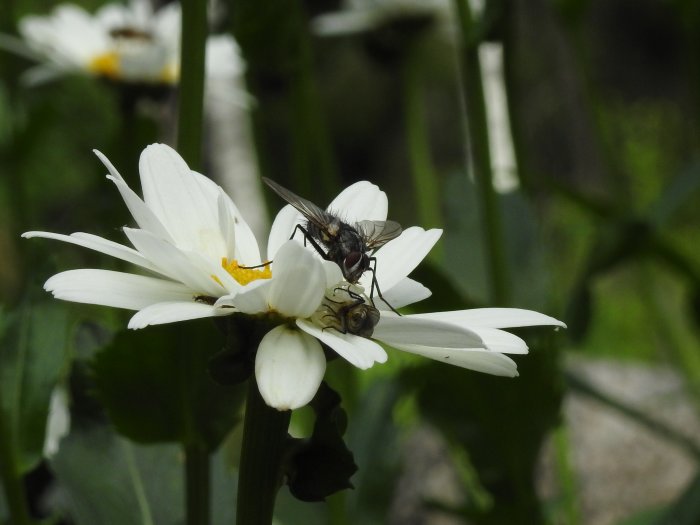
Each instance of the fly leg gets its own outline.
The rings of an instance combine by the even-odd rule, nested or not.
[[[395,313],[398,315],[402,315],[383,297],[376,275],[376,257],[369,257],[370,263],[374,263],[374,266],[370,266],[369,270],[372,274],[372,282],[369,296],[373,306],[375,305],[373,299],[375,288],[379,298]]]
[[[311,245],[325,260],[329,260],[327,252],[317,243],[304,227],[299,224],[297,224],[294,229],[291,236],[290,235],[290,240],[293,239],[297,231],[298,230],[302,232],[304,239],[304,245],[306,246],[307,240]]]

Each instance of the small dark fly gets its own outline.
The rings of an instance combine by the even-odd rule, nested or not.
[[[369,338],[380,319],[380,312],[373,306],[365,301],[361,295],[351,290],[349,287],[336,287],[333,291],[332,296],[327,295],[315,315],[318,322],[326,328],[333,328],[344,334],[348,333],[362,337]]]
[[[264,181],[281,197],[299,211],[306,219],[306,224],[297,226],[292,234],[292,238],[298,229],[322,257],[339,265],[346,280],[351,283],[357,283],[365,271],[373,272],[370,300],[376,288],[378,296],[383,299],[372,263],[376,263],[376,258],[371,256],[371,252],[400,235],[402,231],[401,225],[394,221],[379,221],[363,220],[351,225],[345,222],[331,212],[322,209],[311,202],[297,195],[271,180],[263,177]]]

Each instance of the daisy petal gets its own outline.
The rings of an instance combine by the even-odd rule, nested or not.
[[[267,259],[272,261],[275,257],[277,252],[282,245],[289,240],[292,235],[297,224],[302,224],[304,220],[303,216],[292,206],[288,204],[283,207],[278,213],[273,222],[268,239],[267,252]]]
[[[131,318],[128,324],[128,328],[133,329],[140,329],[150,325],[156,325],[188,320],[232,314],[236,310],[230,309],[220,309],[208,304],[196,302],[191,301],[179,301],[163,302],[151,305],[142,309]]]
[[[255,366],[255,375],[261,395],[268,405],[279,410],[292,410],[306,405],[314,396],[323,378],[326,367],[326,360],[321,346],[317,340],[303,332],[281,324],[268,332],[261,341],[256,355]]]
[[[268,279],[254,281],[250,283],[239,292],[233,295],[222,296],[215,304],[217,307],[226,305],[231,306],[243,313],[252,315],[259,313],[269,311],[268,299],[269,291],[272,281]]]
[[[350,224],[364,220],[372,220],[383,221],[387,219],[388,207],[388,202],[386,194],[375,185],[367,181],[361,181],[351,185],[342,191],[331,203],[328,207],[328,210]]]
[[[374,338],[392,345],[405,343],[409,344],[433,346],[447,348],[485,348],[484,342],[475,332],[457,325],[426,319],[417,319],[412,316],[396,316],[382,315],[379,322],[374,330]]]
[[[387,359],[386,353],[380,345],[368,339],[351,334],[343,334],[332,329],[325,330],[305,320],[297,319],[296,324],[307,333],[315,337],[327,345],[343,358],[353,365],[361,369],[367,369],[373,366],[374,362],[384,363]]]
[[[528,347],[524,340],[508,332],[502,330],[490,328],[474,327],[470,327],[471,330],[479,335],[489,350],[501,353],[516,354],[528,354]]]
[[[188,286],[193,290],[205,295],[219,296],[223,289],[215,280],[211,278],[208,269],[199,268],[189,259],[185,253],[166,241],[159,239],[147,231],[128,228],[124,228],[123,230],[136,249],[158,267],[160,272],[167,276]]]
[[[564,323],[552,317],[530,310],[510,308],[481,308],[476,309],[418,314],[413,317],[417,317],[438,320],[451,323],[469,326],[497,328],[510,328],[530,326],[552,325],[567,328]]]
[[[374,255],[376,259],[376,277],[383,292],[388,292],[391,288],[410,274],[425,257],[439,239],[442,233],[441,229],[432,229],[427,231],[419,227],[409,227],[403,231],[399,237],[391,241],[377,251]],[[367,289],[371,282],[371,272],[365,272],[362,278],[362,283]]]
[[[217,212],[218,186],[204,176],[191,171],[180,155],[174,149],[162,144],[154,144],[145,148],[139,160],[139,168],[145,203],[159,219],[173,237],[179,247],[221,255],[225,250],[225,244],[220,232]]]
[[[386,303],[390,304],[395,309],[396,309],[418,302],[431,296],[432,292],[422,284],[410,278],[406,277],[400,281],[386,292],[382,291],[384,301],[375,294],[374,298],[375,306],[381,310],[389,310],[390,308]]]
[[[23,238],[33,238],[37,237],[57,240],[66,242],[97,251],[153,271],[157,271],[156,266],[146,259],[140,253],[133,249],[95,235],[79,232],[68,235],[59,234],[47,232],[32,231],[21,234]]]
[[[392,345],[397,349],[464,368],[499,376],[514,377],[518,375],[517,370],[517,365],[513,360],[502,354],[478,348],[474,349],[465,348],[461,349],[444,348],[416,345],[404,344],[402,345]]]
[[[268,305],[285,316],[305,318],[311,316],[318,307],[325,292],[326,277],[320,262],[314,255],[297,242],[292,240],[284,244],[279,250],[272,264],[272,272],[273,276],[269,290]]]
[[[78,269],[64,272],[54,275],[45,283],[44,288],[59,299],[77,302],[137,310],[142,309],[150,305],[165,301],[183,301],[192,300],[192,292],[182,284],[162,279],[106,270],[90,269]]]

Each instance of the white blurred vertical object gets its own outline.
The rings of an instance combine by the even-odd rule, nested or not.
[[[58,451],[61,439],[68,434],[70,427],[70,417],[67,392],[63,386],[56,386],[53,390],[51,396],[50,401],[44,441],[43,454],[45,458],[50,458]]]
[[[489,147],[491,158],[494,188],[501,193],[513,191],[520,185],[517,176],[517,168],[509,118],[508,104],[503,71],[503,48],[501,43],[480,43],[479,50],[479,57],[481,70],[488,129]]]
[[[253,140],[250,108],[254,103],[251,96],[246,92],[244,77],[245,66],[236,42],[227,34],[209,38],[206,60],[206,99],[205,108],[208,127],[209,148],[212,176],[233,200],[250,226],[260,244],[265,244],[269,230],[269,220],[261,182]]]

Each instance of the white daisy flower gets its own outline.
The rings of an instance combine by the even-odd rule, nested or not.
[[[256,240],[235,205],[219,186],[206,177],[189,169],[183,159],[172,148],[157,143],[147,147],[141,155],[139,166],[143,196],[143,200],[132,190],[104,155],[95,152],[111,174],[107,176],[116,186],[139,228],[122,228],[133,248],[91,234],[79,232],[68,235],[35,231],[24,233],[24,238],[41,237],[64,241],[98,251],[136,265],[145,271],[146,275],[97,269],[82,269],[66,271],[53,276],[44,285],[57,298],[77,302],[124,308],[138,311],[129,322],[129,328],[140,328],[148,325],[230,314],[234,311],[213,304],[217,298],[238,293],[255,284],[256,280],[270,278],[270,268],[247,269],[262,263]]]
[[[376,311],[362,290],[371,289],[372,273],[367,271],[356,286],[344,281],[339,266],[324,260],[310,245],[303,249],[308,253],[299,264],[304,267],[322,263],[326,274],[326,290],[319,304],[317,284],[313,301],[304,304],[309,307],[314,303],[319,305],[311,316],[297,310],[295,324],[302,332],[326,344],[339,355],[358,368],[365,369],[387,360],[387,354],[379,342],[400,350],[474,370],[509,377],[517,376],[517,364],[504,354],[527,354],[527,345],[522,339],[500,329],[539,325],[566,326],[561,321],[533,311],[508,308],[489,308],[399,316],[390,310],[385,302],[375,297]],[[291,327],[278,328],[279,337],[262,340],[256,361],[256,375],[263,398],[275,408],[295,408],[294,399],[310,400],[320,384],[326,366],[318,343]],[[431,291],[407,276],[420,263],[440,237],[442,230],[411,227],[372,254],[376,259],[376,277],[386,301],[397,309],[428,297]],[[335,198],[327,210],[351,225],[361,220],[386,221],[388,204],[385,193],[371,183],[364,181],[351,185]],[[294,242],[303,247],[299,232],[295,241],[288,241],[297,224],[304,224],[304,217],[288,204],[277,214],[268,242],[268,257],[276,261],[291,250]],[[241,310],[260,311],[265,303],[264,288],[272,288],[271,283],[262,283],[259,287],[220,301]],[[359,312],[379,316],[354,333],[337,318],[343,305],[368,305]],[[286,343],[297,350],[287,353]],[[302,379],[301,370],[308,375]]]
[[[181,9],[179,3],[170,3],[154,12],[150,0],[132,0],[127,4],[109,3],[92,15],[79,6],[72,4],[60,4],[47,16],[29,15],[19,21],[19,32],[30,51],[41,64],[27,74],[27,80],[32,83],[38,83],[58,75],[73,72],[82,72],[120,82],[174,84],[179,80],[180,64]],[[207,75],[241,75],[243,62],[238,58],[236,44],[230,36],[211,37],[207,42]]]
[[[344,0],[342,10],[322,14],[314,18],[312,22],[312,27],[315,33],[324,36],[335,36],[351,34],[375,29],[396,19],[407,17],[418,17],[436,20],[441,29],[451,27],[453,17],[450,0]]]

